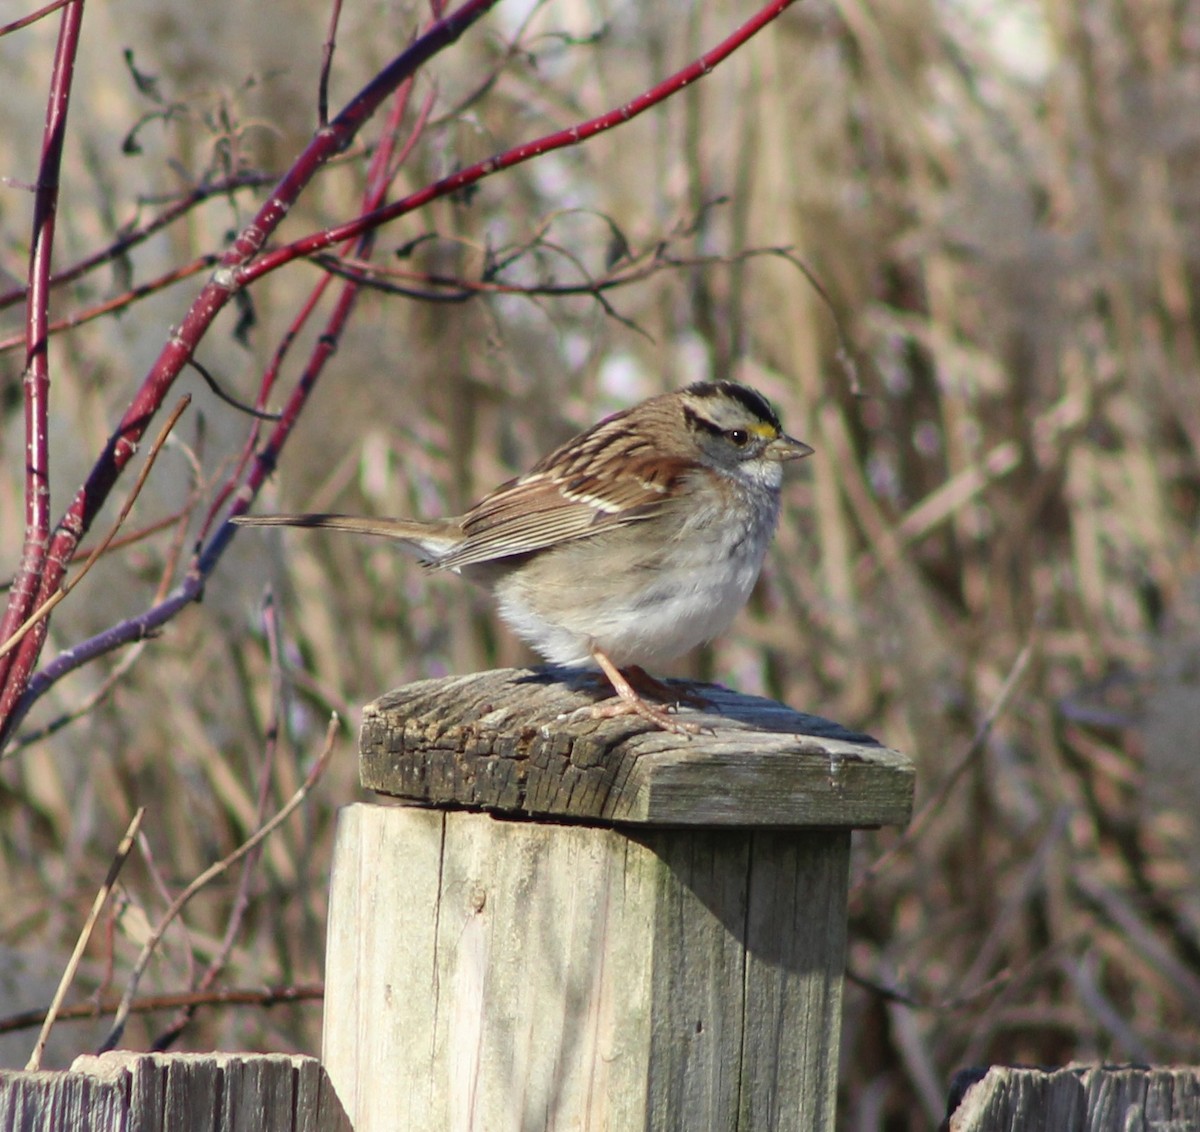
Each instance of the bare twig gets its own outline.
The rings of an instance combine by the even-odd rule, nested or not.
[[[917,839],[918,835],[939,811],[965,772],[984,750],[996,722],[1007,708],[1028,667],[1033,655],[1034,641],[1028,641],[1020,651],[1004,683],[966,750],[949,773],[925,802],[896,842],[867,867],[855,881],[850,890],[851,897],[857,896],[899,852]]]
[[[342,0],[333,0],[327,35],[322,47],[321,67],[318,83],[318,124],[323,129],[328,123],[328,95],[329,81],[337,39],[337,31],[342,8]]]
[[[52,0],[52,2],[17,20],[6,25],[0,26],[0,37],[4,36],[30,25],[51,14],[72,0]]]
[[[163,445],[190,402],[190,397],[184,396],[164,425],[152,446],[140,473],[116,520],[105,537],[100,541],[75,575],[40,605],[0,648],[0,657],[4,657],[58,604],[77,586],[107,549],[124,523],[144,485]]]
[[[925,1111],[927,1126],[935,1127],[943,1114],[945,1106],[944,1086],[936,1069],[928,1031],[922,1025],[914,1012],[898,1002],[887,1002],[885,1006],[889,1021],[889,1030],[907,1076]]]
[[[599,294],[644,280],[662,271],[737,264],[760,256],[781,256],[793,261],[786,248],[764,247],[747,249],[726,255],[676,256],[667,254],[665,246],[658,245],[648,252],[636,257],[622,268],[594,278],[588,278],[585,270],[574,260],[585,279],[574,283],[509,283],[496,278],[497,271],[489,271],[485,278],[475,279],[361,263],[354,259],[323,253],[312,258],[326,270],[380,291],[433,302],[462,302],[481,294],[499,294],[564,297]],[[519,250],[519,254],[550,246],[540,239]],[[422,290],[410,284],[424,285],[432,290]]]
[[[0,759],[7,758],[19,751],[42,741],[85,716],[107,698],[133,666],[142,653],[145,642],[141,642],[121,657],[112,670],[89,695],[69,710],[62,712],[43,725],[16,737],[8,749],[0,755]]]
[[[994,996],[1013,981],[1017,973],[1009,969],[1005,969],[973,988],[955,995],[932,998],[926,998],[899,987],[894,980],[883,981],[866,975],[847,965],[845,976],[847,980],[885,1001],[902,1005],[911,1009],[941,1013],[976,1006],[980,1000]]]
[[[150,841],[143,831],[138,835],[138,845],[141,857],[155,891],[165,907],[170,907],[174,898]],[[186,978],[187,984],[190,988],[194,981],[196,965],[196,950],[193,946],[191,934],[186,921],[180,920],[179,930],[183,937],[183,954],[185,958]],[[112,980],[111,971],[105,985],[105,990]]]
[[[297,791],[280,811],[237,849],[205,870],[186,887],[167,909],[146,941],[131,973],[127,987],[118,1007],[111,1030],[101,1046],[100,1052],[112,1049],[120,1039],[141,977],[165,931],[191,899],[207,885],[252,851],[290,816],[305,799],[324,771],[331,756],[339,722],[338,716],[333,714],[327,729],[324,745],[314,765]]]
[[[458,171],[394,203],[362,215],[349,222],[309,235],[230,269],[237,286],[243,287],[294,259],[308,257],[411,212],[432,201],[457,192],[503,170],[514,167],[551,151],[580,144],[592,137],[631,120],[705,76],[787,9],[796,0],[772,0],[729,36],[693,62],[621,106],[586,121],[514,147]]]
[[[322,1000],[325,988],[321,983],[269,988],[219,988],[201,992],[168,993],[136,999],[130,1005],[129,1014],[140,1014],[187,1007],[192,1009],[208,1006],[236,1006],[271,1007],[277,1005]],[[94,1019],[118,1009],[121,1000],[115,998],[97,1002],[88,1002],[59,1008],[56,1018],[58,1022]],[[0,1034],[16,1032],[40,1025],[48,1014],[43,1010],[30,1010],[0,1018]]]
[[[172,269],[157,277],[103,301],[77,311],[47,324],[45,333],[52,335],[73,329],[103,316],[125,309],[141,299],[157,293],[172,284],[191,277],[215,266],[220,258],[212,253],[198,257],[186,264]],[[0,340],[0,354],[19,347],[24,339],[15,335]]]
[[[26,1067],[26,1071],[37,1071],[40,1067],[41,1059],[50,1031],[59,1012],[61,1004],[78,968],[96,922],[134,843],[136,835],[145,813],[145,807],[139,807],[130,822],[119,844],[104,881],[94,898],[92,906],[61,979],[45,1018],[35,1046]]]
[[[139,206],[154,203],[165,203],[163,211],[142,224],[127,224],[120,229],[118,238],[104,248],[69,266],[55,271],[50,278],[51,287],[56,288],[80,278],[96,268],[125,256],[128,252],[200,205],[217,196],[229,196],[238,191],[273,184],[279,175],[246,171],[198,185],[172,199],[160,201],[140,200]],[[24,300],[28,289],[22,286],[0,293],[0,311]]]
[[[224,391],[210,372],[193,357],[188,359],[188,365],[198,373],[210,390],[219,399],[239,411],[261,420],[274,421],[279,419],[280,414],[263,411],[240,401]]]
[[[265,732],[264,752],[259,778],[256,820],[261,825],[266,819],[271,793],[272,772],[276,764],[284,690],[281,658],[278,646],[278,635],[273,596],[268,592],[264,600],[264,620],[266,624],[271,673],[271,711]],[[228,961],[249,904],[250,884],[262,853],[261,843],[243,857],[238,884],[221,942],[194,989],[204,993],[213,986]],[[152,1043],[152,1049],[158,1051],[169,1049],[195,1014],[195,1005],[184,1004],[175,1017]]]

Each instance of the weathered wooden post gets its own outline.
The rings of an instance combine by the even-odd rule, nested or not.
[[[562,718],[592,698],[532,668],[417,683],[383,697],[364,711],[360,760],[364,786],[408,801],[410,805],[354,804],[341,813],[334,861],[327,961],[323,1061],[356,1132],[416,1132],[590,1129],[707,1132],[715,1130],[833,1129],[851,829],[907,821],[914,775],[906,758],[833,724],[772,702],[704,687],[715,708],[685,717],[711,724],[714,732],[689,739],[647,729],[641,721]]]

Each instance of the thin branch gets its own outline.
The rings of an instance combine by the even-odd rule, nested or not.
[[[688,65],[625,104],[589,120],[514,147],[447,176],[398,201],[362,215],[349,222],[309,235],[230,269],[234,286],[244,286],[296,259],[311,256],[331,246],[414,211],[432,201],[457,192],[488,177],[555,150],[578,145],[596,135],[630,121],[706,75],[793,4],[796,0],[772,0],[727,38]]]
[[[436,90],[431,90],[427,94],[418,112],[417,117],[404,143],[395,154],[386,173],[389,184],[398,174],[401,168],[406,164],[418,141],[427,128],[436,98]],[[388,140],[390,145],[392,135],[388,134]]]
[[[59,195],[59,181],[71,89],[82,24],[83,0],[72,0],[63,9],[52,72],[35,194],[25,322],[24,413],[25,435],[24,542],[20,563],[0,626],[0,641],[7,640],[45,595],[39,596],[50,549],[50,502],[49,407],[50,381],[48,337],[50,274]],[[0,686],[6,681],[12,661],[0,654]],[[40,649],[46,624],[39,620],[40,630],[29,639]]]
[[[555,297],[594,296],[644,280],[666,270],[679,270],[736,264],[760,256],[780,256],[794,262],[787,248],[761,247],[725,255],[671,256],[659,245],[650,251],[636,257],[624,267],[595,278],[588,278],[578,261],[570,257],[586,279],[576,283],[509,283],[495,278],[494,273],[477,280],[456,276],[385,267],[327,253],[316,254],[312,259],[326,270],[375,290],[425,301],[458,303],[483,294],[532,295]],[[450,290],[450,294],[418,289],[392,280],[407,280],[434,288]],[[558,252],[563,250],[543,241],[521,250],[523,254],[541,247]]]
[[[124,1029],[140,979],[165,931],[191,899],[202,889],[252,851],[288,818],[303,802],[323,773],[330,759],[340,718],[335,713],[330,719],[323,747],[313,767],[297,791],[280,811],[237,849],[205,870],[189,884],[171,904],[148,937],[135,964],[109,1033],[100,1048],[100,1053],[114,1048]]]
[[[650,334],[631,319],[620,313],[605,296],[605,292],[641,281],[662,271],[735,264],[763,255],[779,256],[800,267],[811,280],[811,275],[787,248],[768,247],[748,249],[728,255],[670,256],[666,254],[666,245],[661,244],[631,259],[624,268],[593,279],[576,256],[539,235],[526,246],[513,251],[500,266],[492,265],[483,279],[471,280],[460,277],[383,267],[325,253],[314,256],[313,260],[332,273],[382,292],[434,303],[464,303],[483,294],[512,294],[530,298],[588,296],[595,299],[607,316],[652,341]],[[583,282],[526,284],[502,282],[495,276],[531,251],[546,249],[567,259],[584,278]],[[428,287],[448,289],[448,293],[438,290],[423,290],[390,281],[393,279],[408,279],[425,283]],[[841,327],[836,324],[835,328],[840,339]]]
[[[1004,683],[966,750],[952,770],[925,802],[894,844],[862,872],[850,889],[851,898],[859,894],[874,878],[902,849],[916,840],[918,835],[939,811],[963,775],[983,751],[997,721],[1007,708],[1028,668],[1033,655],[1035,642],[1031,640],[1026,643],[1019,653]]]
[[[164,516],[110,542],[105,553],[110,553],[145,540],[162,531],[170,528],[187,517],[192,501],[172,513]],[[85,559],[91,552],[91,546],[80,547],[78,553]],[[0,591],[7,591],[12,585],[11,579],[0,584]]]
[[[957,995],[940,998],[925,998],[891,984],[868,977],[848,966],[844,969],[846,979],[884,1001],[904,1006],[911,1009],[941,1013],[976,1006],[980,1000],[994,996],[1007,987],[1014,979],[1017,973],[1010,969],[1004,969],[975,988]]]
[[[197,372],[211,391],[220,400],[241,412],[261,420],[274,421],[280,419],[280,414],[263,411],[240,401],[224,391],[209,371],[193,357],[189,358],[187,364]]]
[[[318,124],[322,129],[328,125],[328,89],[333,57],[336,49],[337,33],[342,7],[342,0],[333,0],[330,16],[329,27],[322,49],[321,67],[318,83]]]
[[[268,592],[264,600],[263,618],[266,625],[271,677],[271,710],[264,737],[264,753],[259,778],[256,820],[260,825],[266,820],[271,794],[272,772],[276,764],[280,729],[280,716],[283,712],[284,684],[273,596]],[[222,939],[194,990],[204,992],[213,986],[228,961],[250,902],[250,884],[262,853],[261,843],[244,856],[237,888]],[[151,1047],[155,1052],[170,1048],[194,1016],[195,1006],[184,1005],[163,1031],[156,1036]]]
[[[164,908],[169,908],[174,898],[149,839],[142,831],[137,838],[141,857],[156,893],[163,903]],[[179,920],[179,931],[183,938],[182,952],[184,959],[186,986],[193,988],[197,964],[196,951],[191,932],[185,920]],[[111,961],[103,989],[107,989],[114,980]],[[147,923],[151,917],[143,906],[141,909]]]
[[[43,725],[16,737],[8,750],[0,754],[0,760],[10,757],[18,752],[47,738],[87,715],[108,697],[136,662],[144,648],[145,642],[140,643],[124,655],[97,687],[75,706],[55,717]]]
[[[132,818],[111,862],[105,879],[95,896],[91,909],[78,938],[74,949],[61,978],[45,1018],[36,1043],[26,1067],[26,1071],[37,1071],[52,1027],[90,939],[92,931],[134,843],[135,838],[145,813],[145,807],[139,807]]]
[[[108,548],[128,516],[145,483],[158,455],[175,425],[190,402],[190,397],[184,396],[164,425],[151,448],[144,465],[116,520],[104,538],[100,541],[75,575],[63,584],[61,588],[43,602],[0,648],[0,657],[4,657],[78,585]]]
[[[155,278],[119,294],[65,316],[47,324],[46,333],[52,335],[67,331],[109,314],[125,309],[141,299],[157,293],[173,284],[198,274],[216,265],[220,259],[218,255],[209,254],[198,257],[187,264],[172,269]],[[0,354],[19,347],[23,341],[22,336],[14,335],[0,340]]]
[[[28,26],[49,15],[73,0],[52,0],[52,2],[22,18],[0,27],[0,37],[4,36]]]
[[[228,196],[239,190],[273,184],[278,180],[278,175],[258,172],[243,172],[218,180],[206,182],[191,189],[173,201],[160,213],[141,225],[128,224],[119,229],[119,237],[106,247],[68,267],[55,271],[50,278],[51,287],[56,288],[80,278],[97,268],[121,257],[201,204],[216,196]],[[21,286],[0,294],[0,311],[26,299],[27,288]]]
[[[204,576],[194,568],[176,589],[162,601],[137,616],[127,619],[61,652],[32,678],[11,712],[6,729],[8,734],[22,722],[31,706],[51,687],[66,675],[95,659],[125,645],[146,639],[177,615],[179,611],[198,600],[203,591]],[[9,752],[10,738],[5,739],[4,758]]]
[[[265,1007],[302,1002],[320,1002],[324,996],[324,984],[302,984],[297,986],[266,988],[240,988],[214,989],[203,992],[167,993],[136,999],[130,1004],[129,1014],[141,1014],[181,1008],[195,1008],[209,1006],[242,1006]],[[91,1020],[119,1009],[120,999],[112,998],[98,1003],[90,1002],[61,1007],[57,1013],[57,1022]],[[16,1032],[40,1025],[47,1016],[46,1010],[30,1010],[0,1018],[0,1034]]]

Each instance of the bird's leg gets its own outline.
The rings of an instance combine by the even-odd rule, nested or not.
[[[588,710],[592,718],[613,718],[625,715],[635,715],[648,721],[669,732],[684,735],[700,734],[705,728],[696,724],[683,722],[676,717],[669,707],[648,703],[638,693],[630,681],[602,650],[593,646],[592,657],[607,677],[617,694],[617,700],[595,705]],[[639,674],[646,675],[642,670],[636,669]]]

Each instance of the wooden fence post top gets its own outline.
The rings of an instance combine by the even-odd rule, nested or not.
[[[541,668],[499,670],[415,683],[386,694],[364,708],[360,744],[362,786],[381,793],[434,805],[607,824],[797,828],[863,828],[906,823],[911,813],[914,773],[910,760],[869,737],[767,699],[739,694],[714,685],[685,685],[711,702],[704,712],[684,708],[681,718],[711,727],[711,732],[689,737],[662,732],[635,718],[599,720],[569,716],[598,698],[587,679]]]

